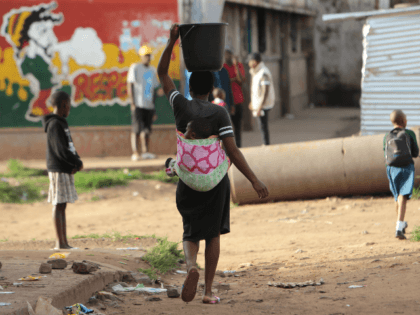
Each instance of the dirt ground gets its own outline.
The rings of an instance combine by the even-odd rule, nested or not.
[[[394,237],[396,216],[394,202],[391,197],[369,197],[335,198],[241,206],[231,209],[231,233],[221,237],[220,270],[237,270],[236,276],[222,278],[217,275],[215,283],[230,284],[230,290],[221,290],[217,293],[222,299],[221,305],[202,305],[200,292],[192,303],[186,304],[179,299],[170,299],[162,295],[162,301],[146,302],[144,296],[133,294],[123,296],[118,309],[108,307],[105,314],[279,314],[414,314],[420,311],[417,280],[420,272],[420,244],[409,241],[399,241]],[[82,195],[77,203],[68,206],[67,221],[69,236],[116,231],[125,234],[168,236],[171,241],[180,241],[182,236],[182,221],[175,204],[175,186],[151,181],[134,181],[127,187],[104,189],[90,194]],[[51,218],[51,206],[44,202],[31,205],[0,204],[0,241],[0,250],[48,250],[52,248],[54,235]],[[139,240],[122,244],[100,239],[96,240],[74,240],[69,243],[89,252],[114,250],[119,247],[140,245],[145,249],[153,245],[153,240]],[[301,282],[322,279],[326,282],[322,286],[287,289],[269,286],[269,282]],[[420,201],[409,201],[407,210],[408,234],[420,221]],[[183,275],[169,274],[164,277],[164,283],[181,286]],[[204,266],[203,247],[199,255],[199,265]],[[123,268],[135,270],[138,266],[131,262]],[[349,289],[349,285],[363,285],[362,288]],[[204,274],[201,273],[200,282],[204,282]],[[241,269],[243,263],[252,264]],[[88,258],[94,262],[95,255]],[[0,252],[0,258],[6,252]]]

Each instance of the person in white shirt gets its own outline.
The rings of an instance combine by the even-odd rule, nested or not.
[[[251,101],[249,108],[252,112],[254,117],[257,117],[259,122],[259,126],[263,136],[263,141],[264,145],[269,145],[270,143],[268,123],[268,112],[274,107],[275,101],[275,94],[273,84],[272,76],[270,71],[262,61],[260,53],[253,53],[248,58],[248,64],[250,68],[250,72],[252,77],[251,90]]]
[[[128,88],[128,95],[131,102],[132,125],[131,144],[133,153],[132,160],[135,161],[139,159],[139,142],[141,138],[142,159],[152,159],[157,156],[149,152],[149,147],[151,128],[152,124],[157,118],[155,110],[155,102],[156,96],[164,96],[163,90],[160,85],[157,75],[156,68],[150,65],[152,52],[151,48],[147,46],[142,46],[139,51],[141,58],[141,63],[132,64],[128,72],[127,78]]]

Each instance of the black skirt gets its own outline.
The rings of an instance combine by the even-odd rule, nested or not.
[[[202,240],[209,240],[221,234],[226,234],[230,232],[230,182],[227,173],[217,186],[208,192],[199,192],[192,189],[180,180],[177,187],[176,196],[177,207],[183,219],[183,226],[184,230],[183,237],[183,241],[187,241],[196,242]]]

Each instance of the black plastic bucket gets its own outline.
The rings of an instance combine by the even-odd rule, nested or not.
[[[187,70],[191,72],[196,71],[220,71],[223,67],[225,44],[226,39],[227,23],[204,23],[200,24],[184,24],[180,25],[180,30],[181,44],[185,63]]]

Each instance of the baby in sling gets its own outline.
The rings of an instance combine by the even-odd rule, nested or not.
[[[178,175],[185,184],[196,191],[206,192],[217,186],[226,174],[231,164],[218,136],[212,134],[212,127],[210,121],[206,118],[197,118],[188,123],[185,134],[183,134],[177,130],[177,155],[176,159],[169,158],[165,163],[167,175],[171,177]]]

